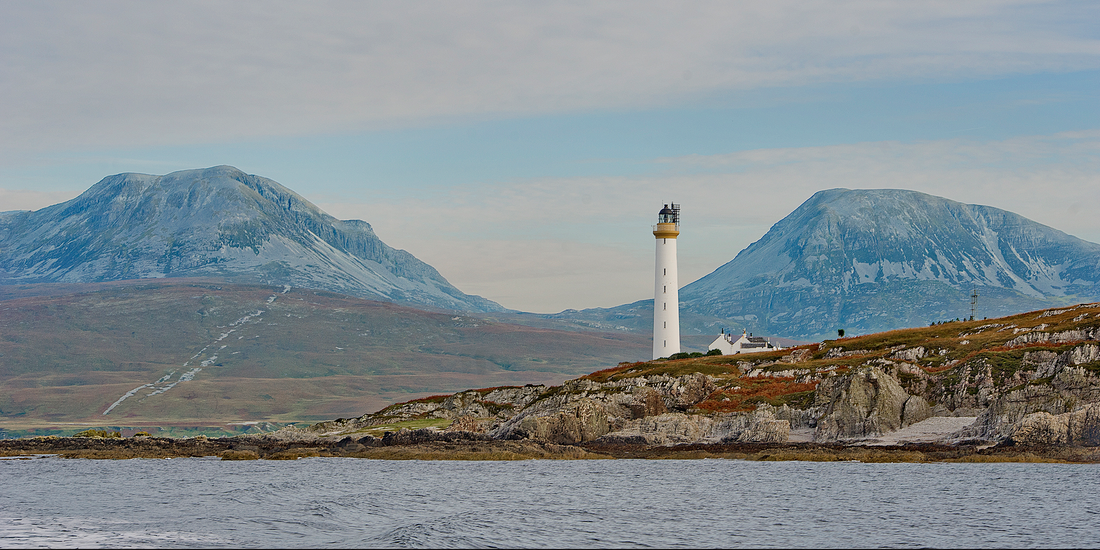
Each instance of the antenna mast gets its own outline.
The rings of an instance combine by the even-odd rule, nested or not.
[[[971,307],[971,314],[970,319],[972,322],[975,318],[975,308],[977,299],[979,295],[976,289],[972,289],[970,305]]]

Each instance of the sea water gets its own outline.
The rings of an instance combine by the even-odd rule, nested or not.
[[[48,457],[29,460],[0,460],[0,547],[529,547],[1100,547],[1100,467],[1092,465],[1026,464],[889,464],[737,461],[733,460],[617,460],[481,462],[442,461],[392,461],[312,457],[295,461],[222,461],[214,459],[79,460]]]

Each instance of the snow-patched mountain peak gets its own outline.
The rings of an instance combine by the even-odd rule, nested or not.
[[[1084,241],[1010,212],[987,206],[965,204],[914,191],[834,189],[818,192],[732,260],[705,277],[685,287],[680,296],[688,308],[732,319],[751,319],[760,329],[791,336],[823,335],[835,327],[865,329],[896,328],[961,316],[969,311],[969,294],[977,289],[989,314],[1008,312],[1016,308],[1100,297],[1100,245]]]
[[[500,311],[503,307],[481,297],[463,294],[433,269],[407,252],[384,245],[365,221],[335,219],[299,195],[270,179],[248,174],[228,165],[205,169],[181,171],[162,176],[129,173],[106,177],[75,199],[32,212],[10,212],[0,216],[0,268],[3,282],[91,282],[138,278],[193,276],[214,276],[330,290],[352,295],[459,310]]]

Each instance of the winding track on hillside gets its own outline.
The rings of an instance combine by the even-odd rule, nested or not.
[[[259,309],[240,318],[226,326],[218,327],[226,330],[219,335],[215,340],[198,351],[182,364],[181,368],[192,367],[178,376],[176,380],[171,380],[179,370],[174,370],[153,382],[141,385],[127,392],[109,406],[101,415],[106,416],[113,410],[126,400],[144,390],[152,388],[140,401],[167,392],[180,383],[193,380],[197,374],[207,367],[215,363],[222,351],[229,347],[229,343],[218,345],[231,335],[241,330],[249,323],[263,321],[261,316],[267,310]],[[284,285],[283,290],[268,297],[266,304],[272,304],[281,294],[285,294],[291,290],[291,285]],[[198,367],[192,366],[194,361],[198,361]],[[244,336],[238,334],[238,340],[242,340]]]

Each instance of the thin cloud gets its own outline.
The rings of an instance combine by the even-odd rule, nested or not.
[[[1095,20],[1096,7],[1073,2],[696,2],[520,3],[506,2],[374,3],[352,2],[192,2],[0,3],[0,131],[0,149],[12,154],[55,147],[109,147],[225,141],[263,136],[347,132],[475,117],[519,116],[603,109],[637,109],[702,101],[731,90],[818,83],[931,78],[968,78],[1026,72],[1083,70],[1100,67],[1100,44],[1086,23]]]
[[[1087,206],[1100,201],[1100,132],[1076,132],[984,142],[957,139],[914,143],[878,142],[831,146],[747,151],[709,157],[686,157],[664,160],[684,173],[652,177],[561,178],[438,188],[427,192],[434,200],[424,201],[420,192],[400,200],[363,204],[319,204],[338,217],[368,219],[385,242],[406,249],[431,264],[459,288],[497,300],[509,308],[553,313],[567,308],[608,307],[644,298],[651,292],[652,242],[650,227],[661,204],[674,200],[683,204],[684,220],[680,248],[681,283],[686,283],[703,276],[728,261],[814,193],[829,188],[897,188],[917,190],[953,200],[1002,208],[1093,242],[1100,242],[1100,223]],[[704,173],[692,172],[700,163],[712,169]]]

